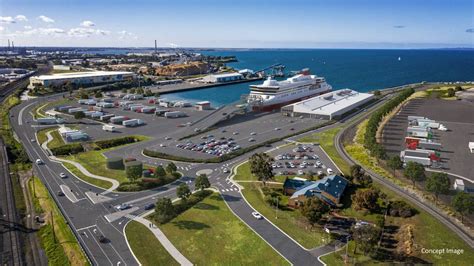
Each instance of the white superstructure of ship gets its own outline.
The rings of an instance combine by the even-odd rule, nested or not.
[[[251,91],[247,99],[247,103],[255,110],[259,110],[263,111],[275,109],[290,103],[292,103],[318,95],[331,91],[332,87],[325,80],[325,78],[310,74],[308,69],[303,69],[301,73],[282,81],[278,81],[270,77],[261,84],[259,85],[251,85],[250,88]]]

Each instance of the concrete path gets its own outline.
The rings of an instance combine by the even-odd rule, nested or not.
[[[182,254],[181,254],[179,250],[175,247],[158,227],[154,226],[151,222],[146,219],[142,217],[137,216],[132,219],[138,222],[139,222],[148,228],[155,236],[160,242],[163,246],[168,252],[180,265],[190,266],[194,265]],[[149,227],[151,223],[152,227]]]
[[[81,171],[81,173],[92,178],[107,181],[113,184],[112,185],[112,186],[101,194],[106,194],[111,192],[115,190],[119,187],[120,183],[117,180],[106,177],[101,176],[90,173],[89,171],[80,164],[74,161],[59,158],[53,155],[47,146],[48,143],[53,140],[51,133],[53,130],[46,132],[47,138],[47,140],[43,143],[41,145],[43,149],[47,151],[51,160],[61,162],[65,162],[71,164]]]

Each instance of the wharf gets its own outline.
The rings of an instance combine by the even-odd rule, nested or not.
[[[256,81],[264,79],[260,77],[254,77],[256,78],[252,78],[234,81],[222,83],[201,84],[199,83],[190,83],[185,81],[181,83],[164,85],[160,86],[151,86],[147,87],[149,88],[154,92],[158,92],[161,94],[173,93],[178,92],[185,91],[196,90],[214,87],[230,85],[251,82]]]

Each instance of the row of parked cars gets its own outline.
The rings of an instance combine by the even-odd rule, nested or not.
[[[217,156],[220,156],[241,149],[240,145],[237,145],[233,138],[227,138],[223,137],[219,139],[215,139],[210,135],[202,142],[196,144],[190,141],[186,143],[177,144],[176,147],[179,148],[198,152],[205,153]]]

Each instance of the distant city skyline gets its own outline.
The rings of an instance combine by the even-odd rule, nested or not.
[[[474,1],[470,0],[439,1],[407,0],[394,1],[384,0],[327,1],[309,0],[283,1],[279,0],[252,1],[248,0],[232,1],[202,0],[154,1],[137,0],[137,1],[112,0],[95,1],[91,0],[75,1],[45,0],[41,1],[23,0],[3,0],[0,4],[0,46],[6,46],[8,38],[18,46],[98,47],[152,47],[156,38],[159,47],[243,48],[383,48],[474,48]]]

